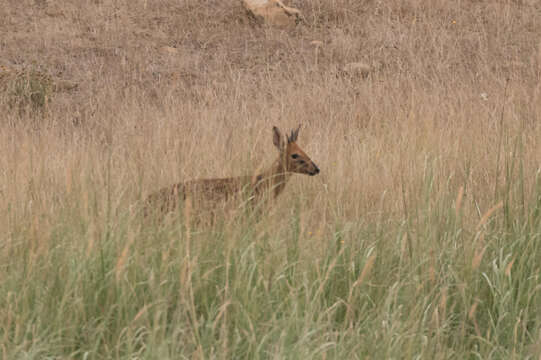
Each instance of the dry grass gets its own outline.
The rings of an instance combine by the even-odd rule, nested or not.
[[[336,244],[336,233],[374,234],[403,261],[426,265],[420,287],[448,277],[444,253],[457,244],[440,244],[439,229],[452,213],[460,217],[460,233],[473,242],[464,246],[465,263],[472,262],[473,272],[487,256],[482,246],[503,244],[485,239],[482,230],[498,218],[502,237],[512,231],[504,222],[532,218],[539,191],[538,177],[541,148],[541,5],[534,1],[481,1],[461,2],[412,0],[399,2],[344,0],[289,1],[303,12],[306,22],[292,31],[280,31],[251,23],[238,1],[196,0],[168,1],[9,1],[0,8],[0,65],[37,68],[60,80],[79,83],[77,88],[55,94],[41,112],[12,111],[4,100],[0,128],[0,226],[3,230],[0,249],[3,276],[13,282],[22,262],[30,279],[33,266],[62,247],[69,252],[91,254],[112,238],[113,267],[141,261],[141,252],[157,240],[134,219],[138,201],[157,188],[193,178],[246,175],[275,158],[271,131],[273,124],[285,129],[304,124],[298,141],[323,172],[316,177],[294,177],[287,186],[281,201],[261,224],[252,224],[257,241],[270,236],[273,253],[265,264],[269,269],[287,255],[283,239],[268,234],[288,234],[293,218],[300,228],[298,262],[329,265],[327,275],[334,269],[325,261]],[[488,315],[475,323],[477,306],[460,310],[457,304],[440,307],[426,336],[438,339],[447,311],[463,315],[448,321],[464,324],[479,341],[466,338],[464,327],[432,348],[435,354],[445,345],[447,357],[473,356],[476,352],[488,358],[498,341]],[[216,344],[205,343],[195,333],[184,356],[235,357],[234,328],[227,316],[228,293],[220,293],[221,306],[214,315]],[[409,336],[405,319],[403,328],[378,328],[371,347],[351,345],[349,355],[429,356],[423,349],[399,341]],[[355,289],[366,283],[389,290],[371,290],[374,296],[398,297],[382,272],[390,263],[367,252],[343,299],[350,304]],[[8,326],[0,330],[1,351],[13,357],[31,349]],[[526,339],[514,355],[539,354],[536,344],[540,322],[533,313]],[[344,329],[333,328],[334,343],[340,343],[340,335],[363,328],[363,319],[350,307]],[[126,357],[131,348],[113,351],[107,333],[91,355]],[[361,61],[371,66],[368,78],[352,76],[340,71],[346,63]],[[231,257],[242,236],[226,226],[221,239],[233,236],[225,250]],[[433,285],[440,303],[464,290]],[[295,340],[278,338],[264,349],[280,354]],[[33,311],[31,305],[26,309],[0,310],[0,319],[24,320],[16,315]],[[352,234],[344,236],[357,247],[382,246],[368,235],[359,246]],[[5,306],[18,289],[9,281],[1,290]],[[508,359],[514,351],[508,348],[494,352]],[[197,258],[181,271],[196,271]],[[57,340],[62,338],[60,325],[52,325]],[[175,242],[162,233],[160,246]],[[169,334],[162,328],[150,329],[148,333]],[[504,210],[489,211],[502,200]],[[389,351],[374,351],[380,341]],[[59,344],[47,354],[62,354]],[[147,333],[144,343],[159,342]],[[311,42],[316,39],[324,44],[317,50]],[[197,318],[196,304],[186,304]],[[538,275],[538,264],[526,268]],[[130,247],[138,249],[129,261]],[[163,347],[153,353],[167,356]],[[335,349],[328,356],[346,354]],[[155,301],[139,311],[150,311]],[[489,308],[487,298],[479,306]],[[30,336],[36,342],[48,340]],[[298,356],[310,356],[299,349]]]

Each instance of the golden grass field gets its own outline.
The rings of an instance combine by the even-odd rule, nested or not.
[[[430,1],[315,0],[286,2],[302,11],[305,21],[294,29],[282,30],[257,24],[235,0],[88,1],[62,0],[7,1],[0,8],[0,248],[0,358],[9,359],[177,359],[181,358],[312,359],[541,359],[541,246],[541,124],[541,2],[524,0]],[[191,179],[249,175],[271,164],[278,154],[272,143],[272,125],[288,132],[302,123],[298,143],[322,171],[317,177],[294,175],[276,204],[260,219],[240,217],[207,227],[191,227],[182,212],[168,222],[149,224],[141,221],[138,210],[144,197],[165,186]],[[77,86],[36,86],[25,73],[42,73],[49,81]],[[368,76],[343,71],[345,64],[359,61],[371,67]]]

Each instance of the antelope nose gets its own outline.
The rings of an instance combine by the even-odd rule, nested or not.
[[[314,165],[315,168],[314,173],[317,174],[321,171],[320,170],[317,166],[318,165]]]

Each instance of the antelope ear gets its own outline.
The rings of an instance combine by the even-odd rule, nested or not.
[[[275,126],[273,128],[273,143],[281,152],[284,148],[284,139],[279,129]]]
[[[289,143],[296,142],[301,125],[299,123],[299,125],[296,130],[292,130],[291,133],[292,134],[288,137],[288,141]]]

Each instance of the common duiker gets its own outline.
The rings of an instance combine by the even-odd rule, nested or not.
[[[203,209],[213,212],[220,209],[224,209],[234,199],[239,199],[253,207],[261,205],[266,202],[279,196],[293,173],[306,174],[312,176],[317,174],[321,171],[302,149],[296,143],[300,127],[292,131],[289,136],[283,136],[278,128],[273,126],[273,142],[279,152],[278,158],[268,169],[254,176],[245,176],[225,178],[198,179],[176,184],[162,189],[150,195],[145,202],[145,216],[153,212],[164,214],[175,210],[180,203],[189,204],[195,211]]]

